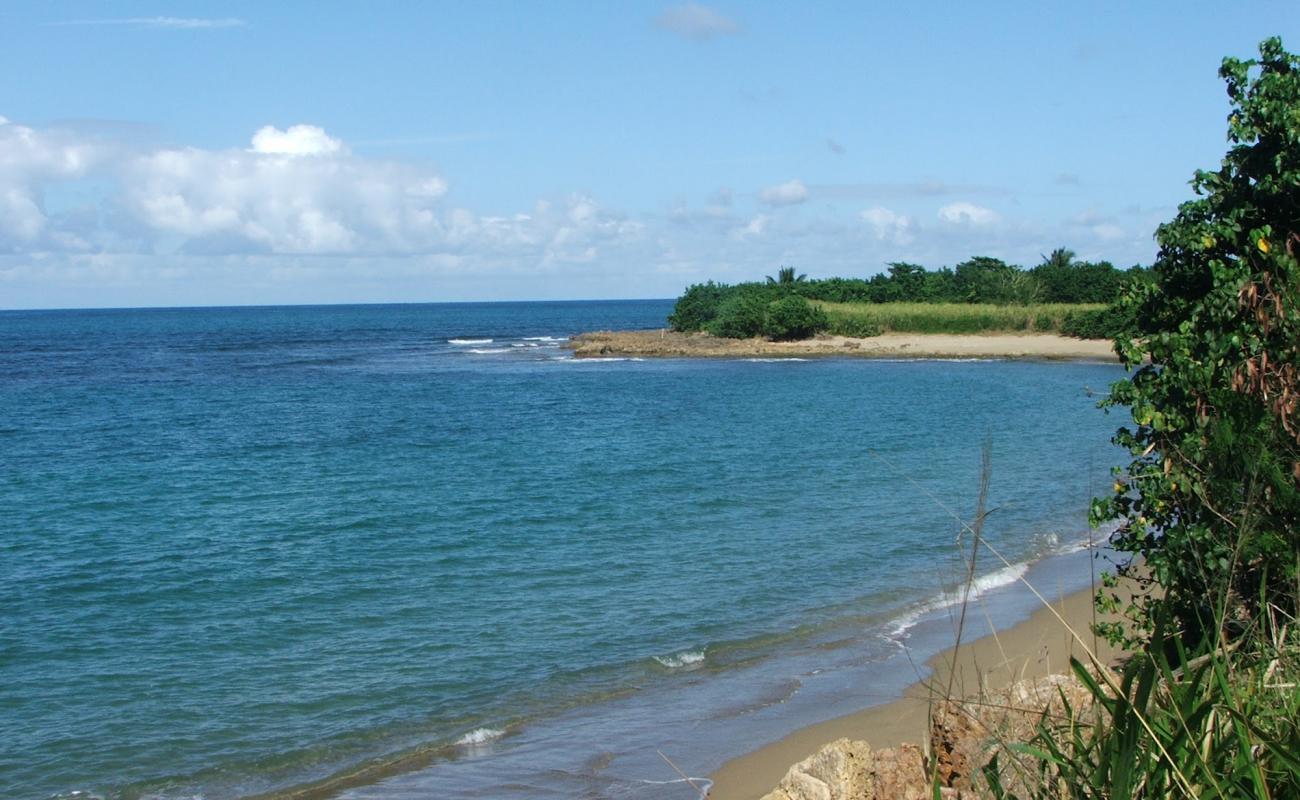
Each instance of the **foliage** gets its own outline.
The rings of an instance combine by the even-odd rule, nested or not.
[[[1134,330],[1134,322],[1130,314],[1118,305],[1113,305],[1098,309],[1081,309],[1069,311],[1059,325],[1059,332],[1063,335],[1083,339],[1115,339],[1126,336],[1131,336]]]
[[[1060,303],[1109,302],[1117,298],[1124,283],[1124,274],[1107,262],[1088,263],[1076,261],[1071,250],[1059,248],[1043,258],[1043,262],[1029,272],[1038,283],[1043,301]]]
[[[1006,747],[982,771],[994,797],[1003,800],[1109,800],[1113,798],[1231,798],[1300,797],[1300,692],[1293,690],[1300,675],[1300,649],[1284,638],[1263,642],[1250,651],[1231,654],[1218,646],[1194,659],[1174,641],[1168,651],[1156,647],[1131,658],[1118,679],[1103,676],[1072,659],[1073,671],[1092,697],[1091,709],[1066,706],[1062,715],[1043,716],[1031,741]]]
[[[1134,374],[1114,386],[1106,406],[1130,408],[1134,425],[1120,428],[1114,440],[1133,456],[1109,499],[1094,501],[1093,521],[1119,520],[1113,543],[1119,551],[1138,556],[1163,591],[1163,598],[1144,595],[1126,609],[1137,624],[1136,633],[1107,628],[1112,639],[1139,636],[1161,605],[1191,634],[1215,636],[1223,621],[1215,618],[1207,598],[1232,598],[1223,615],[1253,617],[1261,601],[1294,603],[1300,549],[1300,275],[1296,255],[1300,232],[1300,62],[1274,38],[1261,43],[1259,60],[1225,59],[1221,69],[1232,107],[1228,123],[1229,149],[1218,170],[1197,172],[1191,184],[1197,197],[1181,205],[1175,218],[1156,231],[1160,248],[1151,283],[1140,282],[1128,289],[1122,303],[1137,323],[1136,337],[1117,339],[1117,350]],[[1113,594],[1106,602],[1121,605]]]
[[[796,275],[795,267],[781,267],[778,271],[778,277],[775,279],[769,276],[767,278],[768,284],[776,284],[783,287],[792,287],[797,284],[805,282],[808,276],[802,274]]]
[[[743,294],[773,303],[790,294],[825,303],[966,303],[976,305],[1011,305],[1032,306],[1042,302],[1082,304],[1109,303],[1115,300],[1123,286],[1149,280],[1147,271],[1137,267],[1123,273],[1106,262],[1091,263],[1074,260],[1073,252],[1060,248],[1032,270],[1024,270],[995,258],[978,256],[950,268],[931,270],[906,262],[890,262],[885,272],[868,278],[844,278],[810,279],[785,265],[762,282],[748,282],[730,285],[711,282],[691,285],[679,299],[668,321],[673,330],[689,332],[711,329],[724,302],[734,296]],[[1057,330],[1060,320],[1040,325],[1025,325],[1024,329]]]
[[[710,281],[703,284],[696,284],[688,287],[684,294],[676,301],[673,312],[668,317],[669,326],[678,331],[697,331],[705,329],[716,317],[719,307],[728,294],[729,287],[724,284],[717,284]]]
[[[827,316],[821,309],[811,304],[803,297],[792,294],[780,299],[769,307],[763,332],[772,340],[793,340],[809,338],[826,329],[829,324]]]
[[[747,338],[762,335],[766,329],[768,303],[762,296],[752,293],[745,293],[728,296],[719,306],[715,317],[708,324],[707,331],[715,336],[730,338]]]
[[[884,333],[884,328],[880,323],[863,316],[848,314],[827,314],[827,332],[834,335],[858,338],[868,338],[878,336]]]
[[[823,303],[819,305],[828,315],[831,332],[843,335],[860,335],[848,332],[851,326],[859,325],[872,332],[864,335],[876,335],[885,332],[964,334],[998,332],[1059,331],[1072,314],[1103,312],[1104,306],[1092,305],[1040,304],[1027,306],[953,303]]]

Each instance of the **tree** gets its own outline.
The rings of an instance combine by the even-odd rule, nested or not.
[[[728,294],[730,287],[710,281],[706,283],[691,285],[676,302],[673,311],[668,318],[669,326],[676,331],[691,332],[703,330],[713,321],[717,314],[719,305]]]
[[[1067,269],[1073,266],[1075,262],[1076,255],[1074,251],[1062,247],[1056,249],[1049,255],[1042,256],[1043,261],[1041,266],[1059,269]]]
[[[768,311],[764,331],[766,335],[775,340],[796,340],[809,338],[828,327],[829,321],[826,314],[818,307],[813,305],[799,295],[790,294],[775,302]]]
[[[1113,542],[1120,551],[1138,555],[1164,591],[1164,600],[1143,597],[1130,609],[1139,623],[1149,622],[1156,609],[1169,611],[1188,631],[1215,636],[1226,616],[1252,616],[1265,602],[1295,613],[1300,543],[1300,270],[1297,265],[1300,230],[1300,62],[1274,38],[1261,43],[1259,60],[1225,59],[1220,70],[1231,102],[1228,130],[1229,148],[1218,170],[1196,172],[1191,186],[1197,197],[1181,205],[1175,218],[1157,229],[1159,252],[1151,282],[1133,281],[1122,301],[1136,318],[1137,336],[1117,339],[1116,348],[1133,377],[1115,384],[1106,405],[1129,407],[1134,425],[1120,428],[1114,440],[1133,455],[1109,499],[1094,501],[1093,521],[1119,520]]]
[[[805,282],[807,278],[806,274],[800,274],[796,277],[796,272],[794,267],[783,267],[778,269],[778,277],[774,279],[770,275],[766,279],[769,284],[775,284],[785,288],[792,288],[797,284]]]

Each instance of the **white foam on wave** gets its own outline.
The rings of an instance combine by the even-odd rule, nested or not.
[[[489,344],[495,341],[491,338],[451,338],[447,340],[449,344],[458,345],[474,345]]]
[[[653,656],[654,660],[663,666],[669,669],[677,669],[695,666],[704,662],[706,657],[703,650],[697,651],[686,651],[666,656]]]
[[[797,357],[756,357],[752,358],[743,359],[744,361],[754,363],[794,362],[807,362],[809,359]]]
[[[918,357],[892,357],[887,360],[902,363],[923,363],[930,362],[953,363],[982,363],[1009,360],[1004,358],[980,357],[937,357],[922,356]]]
[[[567,337],[539,336],[534,337],[522,337],[523,341],[544,342],[550,342],[555,343],[567,341]]]
[[[454,743],[459,746],[473,746],[482,745],[499,739],[505,734],[505,730],[482,727],[466,733]]]
[[[472,348],[464,351],[471,354],[501,354],[510,352],[510,348]]]
[[[541,346],[537,344],[532,342],[515,342],[510,344],[510,347],[515,348],[536,348]]]
[[[889,637],[896,640],[902,637],[926,615],[944,608],[957,605],[967,600],[976,600],[984,593],[1013,583],[1021,579],[1028,572],[1029,562],[1020,562],[979,577],[972,581],[968,589],[964,586],[960,586],[950,591],[945,591],[928,601],[923,602],[897,618],[888,633]]]

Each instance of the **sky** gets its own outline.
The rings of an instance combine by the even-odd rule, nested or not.
[[[0,308],[40,308],[674,297],[692,282],[758,280],[786,265],[812,277],[869,276],[900,260],[935,268],[985,254],[1029,267],[1058,246],[1123,267],[1155,258],[1154,229],[1189,198],[1193,170],[1216,167],[1224,152],[1227,99],[1216,69],[1224,56],[1250,57],[1271,34],[1300,49],[1300,8],[1293,2],[707,2],[216,2],[2,2],[0,9]]]

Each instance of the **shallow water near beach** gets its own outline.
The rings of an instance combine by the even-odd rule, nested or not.
[[[660,327],[672,304],[666,301],[632,301],[0,313],[0,797],[229,798],[281,791],[349,773],[335,788],[351,797],[697,797],[657,751],[693,777],[798,725],[887,699],[917,678],[915,663],[942,646],[943,594],[959,581],[956,515],[972,515],[984,441],[993,447],[988,538],[1014,566],[983,561],[990,613],[1007,623],[1028,613],[1030,602],[1006,587],[1026,569],[1061,592],[1088,585],[1088,554],[1067,554],[1086,534],[1085,511],[1120,456],[1107,440],[1120,421],[1094,408],[1119,366],[1083,363],[822,360],[573,360],[559,345],[580,330]]]

